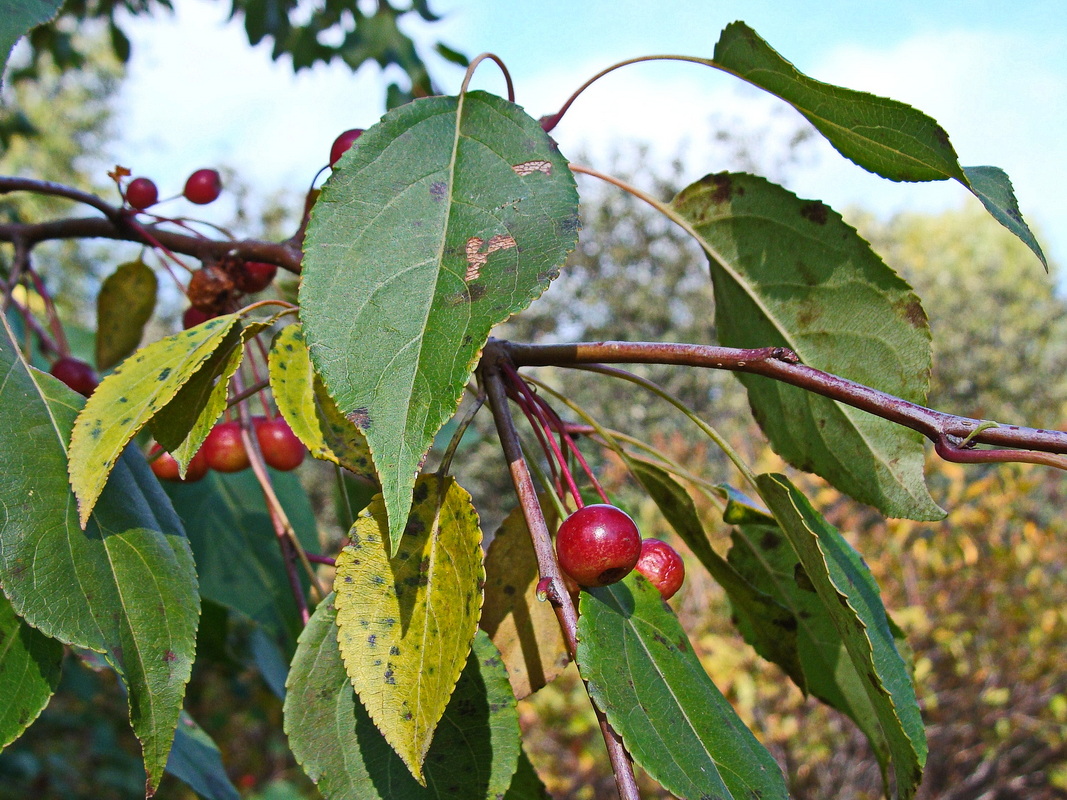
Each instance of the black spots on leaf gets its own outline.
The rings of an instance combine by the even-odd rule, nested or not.
[[[433,181],[430,187],[430,194],[432,199],[436,202],[440,202],[446,199],[448,190],[447,183],[440,181]]]
[[[392,656],[400,656],[400,648],[394,645],[390,647],[389,654]]]
[[[781,537],[773,529],[766,529],[760,539],[760,549],[767,551],[772,550],[778,547],[781,543]]]
[[[816,590],[814,585],[802,564],[797,563],[794,568],[794,581],[801,590],[814,593]]]
[[[380,575],[376,575],[371,578],[372,583],[377,586],[381,586],[385,584],[385,579]]]
[[[362,431],[370,430],[372,422],[369,411],[366,407],[360,407],[344,415],[348,421]]]
[[[462,347],[466,347],[470,345],[473,341],[473,337],[469,334],[468,334],[463,337],[461,344]]]
[[[352,584],[353,582],[353,577],[349,575],[345,575],[343,578],[343,582],[346,584]]]
[[[745,191],[744,187],[735,185],[733,177],[726,172],[706,176],[702,181],[710,193],[710,200],[717,204],[724,204],[736,197],[744,195]]]
[[[467,288],[466,296],[468,296],[471,303],[476,302],[486,296],[487,292],[486,286],[482,283],[473,283],[467,285],[466,290]]]
[[[800,209],[801,216],[814,223],[820,225],[825,225],[829,218],[829,207],[819,201],[812,201],[803,204]]]
[[[161,382],[166,380],[172,372],[171,368],[167,367],[162,370],[157,377],[157,381]]]
[[[912,295],[896,304],[895,311],[901,317],[910,325],[914,328],[920,330],[924,330],[928,325],[928,317],[918,298]]]
[[[935,137],[943,147],[951,147],[949,136],[947,132],[940,125],[936,125],[933,132]]]
[[[367,643],[372,647],[376,646],[377,634],[370,634],[367,639]]]
[[[559,277],[560,272],[559,268],[554,268],[538,273],[537,277],[538,283],[550,282]]]
[[[511,596],[516,593],[516,589],[513,585],[507,584],[503,586],[502,590],[505,595]]]
[[[129,401],[127,397],[124,396],[119,398],[117,402],[122,403],[128,403]]]
[[[402,719],[407,722],[410,722],[414,721],[414,717],[410,710],[405,710],[401,716]]]
[[[429,489],[428,485],[425,481],[417,484],[414,488],[412,497],[415,504],[424,502],[429,496]]]
[[[171,663],[177,660],[177,656],[171,649],[167,649],[162,657],[165,663]]]
[[[390,628],[396,625],[396,621],[394,618],[385,618],[380,621],[385,626]]]
[[[566,215],[555,222],[558,236],[569,237],[576,235],[581,229],[581,223],[580,218],[576,213]]]
[[[409,518],[404,530],[404,535],[418,536],[424,533],[426,526],[424,521],[416,516],[409,517]]]
[[[392,664],[388,664],[385,672],[383,676],[385,683],[389,685],[396,685],[396,681],[394,677],[394,671],[392,667]]]

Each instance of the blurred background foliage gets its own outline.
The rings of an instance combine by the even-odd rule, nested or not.
[[[883,519],[809,477],[795,478],[865,557],[914,652],[916,681],[931,742],[922,799],[1067,798],[1067,679],[1062,657],[1067,643],[1067,524],[1062,516],[1065,476],[1047,469],[1021,466],[963,467],[933,461],[928,472],[934,495],[950,514],[936,525]],[[930,319],[936,352],[930,405],[959,414],[1040,427],[1063,427],[1067,409],[1067,301],[1023,247],[972,203],[964,209],[880,220],[856,208],[845,214],[881,255],[917,289]],[[505,324],[497,335],[529,342],[603,339],[715,342],[713,298],[704,257],[680,232],[629,196],[582,178],[584,231],[563,275],[530,310]],[[760,661],[735,631],[722,590],[690,558],[688,581],[673,603],[712,677],[779,760],[795,798],[877,798],[881,776],[862,736],[841,716],[802,696],[778,668]],[[35,726],[0,754],[0,800],[141,797],[144,777],[123,698],[113,678],[70,655],[60,690]],[[186,709],[218,743],[232,781],[243,797],[266,800],[317,796],[293,761],[281,730],[281,707],[248,645],[250,623],[218,607],[207,607]],[[10,123],[38,131],[35,138],[4,141],[0,170],[105,190],[110,119],[108,101],[122,70],[104,40],[74,47],[96,55],[77,70],[65,69],[44,46],[29,64],[35,70],[7,83],[5,90],[25,116]],[[613,783],[586,696],[572,667],[558,681],[519,704],[526,745],[538,772],[556,797],[612,797]],[[678,413],[634,389],[581,372],[538,371],[603,423],[639,437],[710,482],[739,482],[730,464]],[[729,373],[663,367],[633,367],[691,405],[761,470],[785,470],[752,424],[742,388]],[[37,262],[70,324],[92,326],[91,299],[101,277],[118,263],[113,253],[90,243],[52,247]],[[460,482],[473,493],[488,533],[515,503],[488,415],[481,414],[454,462]],[[755,171],[787,184],[791,167],[805,158],[806,130],[771,138],[726,118],[709,125],[723,152],[721,168]],[[696,176],[686,172],[682,155],[672,165],[653,164],[640,146],[620,144],[618,152],[586,154],[575,159],[620,176],[665,200]],[[620,505],[634,514],[644,532],[683,547],[617,462],[588,442],[584,447]],[[292,228],[303,198],[296,188],[254,219],[235,206],[232,223],[242,233],[282,239]],[[324,552],[336,550],[341,536],[330,477],[310,463],[300,473],[320,516]],[[72,210],[41,201],[4,203],[4,219],[38,219]],[[712,542],[722,553],[730,536],[713,503],[694,490]],[[180,311],[176,293],[162,309],[160,331],[175,329]],[[186,799],[193,793],[168,776],[159,797]],[[645,797],[666,797],[653,781],[641,776]]]

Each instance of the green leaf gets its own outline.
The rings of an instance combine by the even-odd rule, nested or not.
[[[492,540],[485,557],[486,576],[483,605],[479,625],[490,637],[501,654],[516,698],[521,699],[555,679],[570,661],[560,627],[551,603],[538,599],[536,589],[539,579],[538,566],[530,535],[521,508],[514,508],[503,521]],[[554,507],[549,502],[542,505],[549,530],[554,530],[558,523]]]
[[[689,644],[685,632],[656,589],[636,571],[621,582],[581,593],[577,660],[594,702],[601,708],[638,764],[672,794],[685,798],[787,798],[787,792],[779,766],[745,726],[710,679]]]
[[[809,120],[842,155],[868,170],[895,181],[925,181],[955,178],[967,183],[947,134],[932,118],[901,102],[816,81],[799,72],[754,31],[742,22],[733,22],[723,30],[714,52],[716,65],[785,100]]]
[[[80,525],[85,526],[104,485],[122,450],[137,432],[164,407],[212,356],[223,343],[238,320],[238,314],[216,317],[196,327],[162,339],[139,350],[103,379],[78,416],[70,442],[69,466],[70,482],[78,501]]]
[[[1039,259],[1047,272],[1048,264],[1045,256],[1037,240],[1024,221],[1008,175],[1002,169],[992,166],[964,167],[969,187],[993,217],[1028,246]]]
[[[0,751],[20,736],[43,711],[58,686],[63,656],[63,647],[59,642],[46,636],[20,619],[5,596],[0,593]]]
[[[14,2],[6,3],[4,13],[0,15],[0,80],[1,80],[13,47],[20,38],[34,28],[53,19],[62,5],[62,0],[14,0]]]
[[[158,284],[154,271],[141,260],[121,264],[103,283],[97,298],[97,327],[95,360],[98,369],[107,370],[136,350],[144,333],[144,326],[151,317],[155,307]]]
[[[930,331],[918,297],[837,214],[818,201],[803,201],[781,187],[753,175],[720,173],[709,175],[682,191],[672,202],[673,209],[684,218],[708,254],[716,299],[716,326],[722,343],[736,348],[783,346],[793,349],[805,364],[921,404],[925,399],[930,373]],[[941,519],[945,514],[932,500],[925,484],[922,436],[899,425],[801,389],[758,376],[739,374],[757,419],[776,451],[794,466],[817,474],[857,499],[876,506],[889,516],[924,520]]]
[[[479,633],[431,744],[425,763],[426,786],[420,786],[374,725],[353,690],[338,648],[334,606],[329,598],[318,606],[301,636],[289,676],[284,711],[286,732],[296,759],[327,800],[415,800],[500,797],[507,790],[520,755],[518,716],[502,662],[485,633]]]
[[[1030,247],[1047,269],[1047,262],[1035,238],[1023,220],[1006,174],[996,167],[961,167],[947,133],[936,121],[911,106],[894,100],[817,81],[801,73],[744,23],[734,22],[725,28],[715,48],[715,60],[710,65],[728,71],[786,101],[809,120],[812,124],[842,155],[867,170],[894,181],[923,181],[955,179],[975,194],[995,218]]]
[[[476,630],[482,599],[483,572],[480,528],[469,495],[450,477],[423,476],[416,485],[413,506],[396,556],[389,556],[384,504],[380,494],[350,529],[350,542],[337,558],[335,584],[340,647],[351,681],[372,719],[421,785],[425,783],[423,765],[432,737],[468,655]]]
[[[804,680],[797,654],[797,620],[790,610],[744,577],[712,547],[691,497],[666,470],[648,461],[628,455],[624,456],[627,466],[657,505],[664,517],[727,594],[734,612],[734,616],[746,640],[762,657],[779,665],[803,688]]]
[[[552,800],[546,788],[537,773],[524,750],[520,750],[517,768],[503,800]]]
[[[362,431],[342,414],[315,372],[299,326],[294,324],[286,327],[275,336],[269,355],[269,372],[272,392],[280,413],[313,457],[335,463],[366,479],[377,480],[366,439]]]
[[[876,716],[866,724],[877,724],[881,733],[871,741],[877,745],[882,738],[888,749],[896,779],[896,793],[902,798],[911,798],[920,781],[927,753],[925,733],[909,670],[896,645],[894,633],[874,581],[862,559],[822,517],[784,475],[763,474],[757,477],[760,494],[780,524],[798,558],[800,570],[794,569],[794,587],[788,592],[795,598],[805,591],[816,594],[824,614],[829,618]],[[802,654],[806,672],[818,658],[832,662],[839,671],[843,665],[833,652],[835,643],[815,628],[810,633],[813,647],[822,652]],[[838,684],[845,696],[856,683],[846,680]],[[774,549],[768,541],[761,549],[763,553]]]
[[[219,749],[212,739],[184,710],[180,716],[172,749],[165,770],[178,778],[205,800],[240,800],[240,795],[227,776]]]
[[[50,376],[29,371],[8,334],[0,342],[0,448],[5,469],[0,472],[0,507],[7,509],[0,521],[0,581],[17,614],[46,635],[71,645],[101,652],[129,689],[131,722],[143,748],[150,794],[158,784],[169,752],[193,658],[199,607],[196,576],[189,544],[170,503],[140,453],[135,448],[119,456],[83,531],[80,527],[67,478],[67,443],[82,399]]]
[[[399,543],[417,470],[438,429],[454,412],[491,328],[525,307],[545,290],[577,241],[577,193],[568,165],[538,123],[513,104],[479,91],[458,97],[429,97],[396,109],[367,131],[338,164],[315,205],[307,233],[300,297],[304,334],[314,362],[342,413],[365,432],[383,490],[393,551]]]
[[[286,569],[260,487],[253,473],[247,470],[238,473],[223,474],[212,471],[202,480],[194,483],[167,482],[163,485],[183,523],[191,545],[197,566],[202,596],[240,612],[262,625],[275,643],[281,646],[287,658],[292,654],[301,626],[300,616],[286,575]],[[318,548],[315,518],[305,491],[294,474],[271,471],[271,479],[274,490],[303,545],[313,551]]]

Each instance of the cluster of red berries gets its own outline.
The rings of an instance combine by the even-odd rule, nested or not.
[[[213,202],[221,195],[222,185],[220,173],[213,169],[199,169],[192,173],[187,180],[182,193],[187,200],[198,205],[205,205]],[[139,177],[130,181],[125,190],[125,200],[130,207],[137,210],[144,210],[156,204],[159,200],[158,188],[150,178]]]
[[[250,467],[250,459],[242,438],[240,424],[234,420],[215,425],[205,439],[199,450],[187,466],[184,482],[195,482],[204,477],[210,469],[226,473],[238,472]],[[293,470],[302,463],[306,452],[305,448],[282,417],[277,416],[271,419],[264,417],[253,417],[253,426],[260,450],[266,463],[273,468],[282,471]],[[160,480],[181,481],[177,460],[157,444],[150,451],[149,456],[159,454],[151,463],[152,470]]]
[[[676,593],[684,581],[684,565],[680,556],[669,544],[654,538],[642,539],[636,523],[624,511],[605,503],[585,506],[572,514],[560,525],[556,537],[557,556],[561,570],[582,587],[595,587],[615,583],[636,569],[657,588],[664,599],[668,599]]]

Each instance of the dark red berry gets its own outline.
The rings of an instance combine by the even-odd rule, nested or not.
[[[81,360],[68,356],[64,356],[56,360],[51,367],[50,373],[75,391],[87,397],[91,395],[98,385],[98,378],[95,372],[89,364]]]
[[[238,268],[235,282],[238,289],[243,292],[249,294],[257,293],[267,288],[273,280],[278,270],[276,265],[264,262],[246,261]]]
[[[365,131],[362,129],[357,128],[345,131],[336,138],[332,145],[330,153],[330,167],[334,167],[336,163],[340,158]]]
[[[205,439],[200,451],[204,454],[205,460],[209,467],[220,472],[237,472],[249,467],[250,463],[248,454],[241,436],[241,428],[238,422],[224,422],[214,426]]]
[[[293,470],[303,462],[307,450],[282,417],[278,416],[273,419],[259,418],[254,420],[255,430],[259,446],[266,463],[277,470],[286,471]]]
[[[155,204],[158,200],[158,190],[154,182],[148,178],[140,177],[131,181],[126,189],[126,201],[133,209],[142,210]]]
[[[640,557],[635,568],[657,588],[664,600],[670,599],[682,586],[685,576],[684,564],[680,555],[668,544],[656,538],[647,538],[642,541]]]
[[[191,202],[198,204],[209,204],[219,197],[222,187],[220,174],[214,169],[201,169],[196,171],[188,178],[184,188],[183,195]]]
[[[149,453],[149,457],[159,454],[150,464],[152,470],[159,480],[193,482],[201,480],[207,473],[209,468],[201,450],[188,462],[185,479],[181,478],[177,460],[170,453],[163,451],[159,444],[154,444]]]
[[[214,318],[214,315],[191,306],[184,313],[182,319],[183,328],[186,329],[192,328],[210,319]]]
[[[560,567],[581,586],[591,587],[608,585],[622,579],[635,567],[641,552],[641,538],[636,524],[626,513],[612,505],[596,504],[583,507],[563,521],[557,533],[556,546]]]

